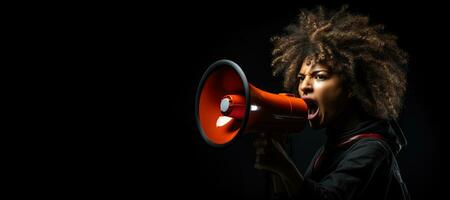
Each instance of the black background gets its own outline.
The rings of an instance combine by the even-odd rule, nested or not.
[[[346,1],[335,3],[319,1],[301,1],[288,3],[274,2],[246,4],[226,1],[211,3],[171,3],[155,5],[112,4],[85,6],[69,14],[62,45],[71,49],[62,59],[76,78],[71,79],[73,95],[68,96],[77,103],[70,108],[74,119],[68,125],[73,134],[60,145],[65,149],[69,146],[70,151],[64,154],[63,175],[57,177],[58,182],[71,184],[56,184],[69,195],[122,196],[141,196],[149,198],[159,195],[168,198],[182,195],[186,198],[242,198],[265,199],[266,191],[265,173],[254,169],[254,150],[251,143],[254,136],[249,135],[241,138],[230,147],[223,149],[210,148],[202,139],[196,126],[194,116],[195,94],[202,74],[213,61],[225,58],[233,60],[242,67],[251,83],[260,88],[270,92],[280,92],[280,79],[272,77],[270,68],[271,48],[270,37],[283,32],[283,28],[295,21],[300,8],[315,8],[318,4],[337,10],[342,4],[348,4],[351,11],[370,16],[372,23],[382,23],[386,25],[386,29],[399,37],[399,45],[411,55],[408,73],[408,92],[406,97],[404,111],[399,121],[409,140],[408,146],[400,155],[399,162],[403,176],[413,199],[424,199],[437,196],[442,171],[440,167],[442,124],[438,122],[444,100],[442,96],[445,89],[445,57],[440,49],[444,44],[444,13],[441,5],[429,2],[405,3],[394,3],[390,1],[374,1],[357,3]],[[294,145],[293,159],[303,173],[314,153],[324,140],[322,133],[308,129],[293,137]]]

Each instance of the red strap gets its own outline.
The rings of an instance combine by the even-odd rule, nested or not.
[[[353,144],[353,142],[359,139],[368,138],[377,139],[381,139],[385,138],[381,135],[377,133],[361,133],[363,134],[358,134],[353,136],[349,138],[344,140],[337,145],[338,148],[341,147],[345,146],[349,144]]]

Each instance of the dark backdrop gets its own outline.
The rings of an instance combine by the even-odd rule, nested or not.
[[[251,83],[260,88],[272,92],[280,92],[280,79],[272,77],[270,68],[271,50],[270,36],[282,33],[284,27],[295,21],[300,8],[314,8],[317,4],[336,9],[345,3],[349,4],[351,11],[370,16],[373,23],[384,23],[387,30],[399,36],[399,45],[410,54],[408,89],[404,111],[399,121],[410,142],[400,156],[399,161],[404,179],[414,200],[437,196],[439,186],[442,125],[438,122],[446,78],[445,73],[445,58],[439,49],[444,45],[442,25],[444,21],[442,5],[427,2],[409,3],[394,3],[390,1],[376,1],[356,3],[346,1],[339,3],[304,1],[284,4],[276,2],[245,4],[225,1],[213,3],[169,3],[162,5],[100,5],[88,10],[89,15],[79,14],[83,20],[74,29],[73,45],[80,48],[72,62],[81,68],[83,90],[78,92],[84,95],[81,99],[87,107],[81,108],[83,117],[79,138],[80,144],[72,152],[79,162],[72,163],[76,168],[70,178],[82,183],[76,185],[74,193],[95,192],[98,196],[137,195],[147,197],[162,195],[166,197],[183,196],[187,198],[244,198],[265,199],[265,173],[254,169],[254,150],[251,143],[254,136],[245,136],[226,149],[216,149],[208,146],[201,138],[194,119],[194,104],[197,87],[203,73],[214,61],[225,58],[233,60],[242,67]],[[294,147],[292,156],[300,171],[304,171],[313,154],[325,139],[319,131],[306,130],[300,134],[293,136]],[[77,23],[79,19],[73,17],[72,22]]]

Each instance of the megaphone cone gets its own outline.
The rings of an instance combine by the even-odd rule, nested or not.
[[[296,132],[300,131],[304,128],[307,117],[307,104],[301,99],[285,93],[277,94],[270,93],[257,88],[247,82],[247,79],[242,69],[235,63],[229,60],[219,60],[211,65],[203,75],[198,88],[196,96],[195,114],[197,125],[201,134],[207,143],[215,147],[222,147],[227,145],[234,141],[238,136],[244,133],[261,132]]]

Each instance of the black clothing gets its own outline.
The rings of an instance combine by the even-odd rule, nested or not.
[[[361,199],[365,200],[404,199],[410,199],[400,175],[395,156],[407,142],[397,124],[393,122],[378,120],[370,120],[362,123],[352,130],[346,131],[327,130],[327,142],[319,149],[304,175],[305,180],[300,197],[293,197],[293,199],[328,199],[351,200]],[[362,138],[357,140],[346,146],[340,146],[339,143],[353,136],[365,133],[375,133],[381,135],[384,139],[370,138]]]

